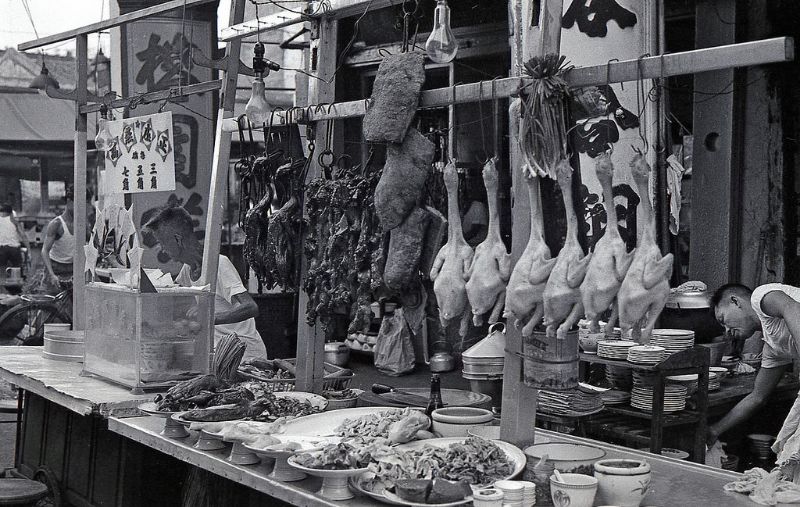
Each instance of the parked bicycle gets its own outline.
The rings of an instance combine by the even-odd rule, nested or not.
[[[44,325],[52,323],[72,323],[72,282],[61,280],[60,285],[63,290],[55,296],[44,294],[27,294],[20,296],[22,301],[5,312],[0,318],[0,343],[8,345],[21,345],[36,346],[43,345]]]

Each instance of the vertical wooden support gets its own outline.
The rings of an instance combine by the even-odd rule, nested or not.
[[[218,267],[218,257],[220,250],[222,224],[224,213],[226,182],[228,175],[232,132],[223,130],[223,120],[233,117],[236,95],[241,46],[241,38],[228,42],[226,52],[228,65],[222,84],[220,105],[218,110],[209,198],[209,206],[207,211],[201,279],[203,284],[210,284],[211,292],[215,293]],[[231,5],[230,23],[235,24],[243,22],[245,0],[234,0]]]
[[[48,158],[44,156],[39,159],[40,194],[40,212],[43,216],[47,216],[49,213],[49,175]]]
[[[537,398],[537,390],[527,387],[523,380],[523,359],[517,354],[523,351],[522,336],[518,330],[509,325],[506,336],[506,351],[504,368],[503,396],[501,430],[501,439],[519,445],[531,444],[534,440]],[[535,41],[534,47],[512,44],[512,62],[516,61],[516,48],[523,47],[523,61],[535,54],[558,53],[560,49],[561,29],[562,0],[545,0],[541,5],[540,19],[539,27],[531,27],[528,21],[532,18],[530,10],[536,3],[523,2],[522,18],[518,25],[522,27],[519,33],[515,30],[514,37],[521,37],[523,41]],[[526,185],[519,169],[521,165],[519,150],[512,144],[511,151],[511,164],[513,204],[512,243],[512,263],[516,263],[524,249],[529,237],[530,225],[529,221],[530,211]],[[511,140],[516,138],[517,132],[511,131]]]
[[[694,78],[695,101],[693,117],[694,130],[692,188],[691,243],[689,269],[690,279],[703,281],[711,287],[738,280],[739,263],[735,261],[739,247],[740,226],[739,222],[740,192],[738,185],[741,170],[737,154],[739,143],[734,129],[739,91],[735,81],[736,70],[727,69],[697,74]],[[736,35],[736,0],[702,0],[696,4],[696,47],[701,48],[734,43]],[[715,97],[705,94],[723,92]]]
[[[87,49],[87,35],[76,35],[76,85],[74,151],[74,198],[73,231],[75,239],[75,249],[73,261],[73,329],[78,330],[83,330],[85,326],[84,292],[85,286],[84,272],[85,262],[84,246],[86,241],[87,219],[87,196],[86,191],[87,171],[87,113],[80,113],[80,108],[87,103],[88,56]]]
[[[333,79],[337,63],[337,51],[338,21],[328,18],[323,18],[316,29],[318,38],[312,41],[309,57],[311,73],[320,79],[310,79],[309,104],[333,103],[335,99],[335,84]],[[323,363],[325,333],[317,326],[308,325],[305,318],[305,311],[308,300],[307,294],[301,289],[298,294],[297,363],[297,389],[301,391],[314,392],[321,391],[324,374]],[[316,148],[315,156],[306,179],[311,180],[321,172],[316,156],[324,149],[328,128],[334,128],[331,122],[317,122],[314,139]],[[302,274],[306,272],[306,258],[302,256]]]

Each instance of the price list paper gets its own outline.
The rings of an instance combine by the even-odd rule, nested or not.
[[[105,154],[105,179],[107,194],[155,192],[175,190],[175,165],[173,143],[172,112],[164,112],[155,114],[112,121],[107,124],[111,136],[111,140]]]

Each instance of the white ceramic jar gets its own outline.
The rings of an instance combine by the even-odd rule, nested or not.
[[[495,489],[481,489],[473,493],[473,507],[501,507],[503,503],[504,494],[501,490]]]
[[[594,475],[598,480],[598,493],[599,503],[624,507],[638,507],[649,490],[651,479],[651,469],[650,464],[643,460],[621,459],[608,459],[597,461],[594,465]]]

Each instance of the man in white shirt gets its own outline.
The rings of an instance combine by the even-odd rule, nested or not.
[[[254,317],[258,314],[258,307],[244,286],[233,264],[227,257],[219,255],[215,300],[215,344],[222,337],[231,333],[236,333],[246,346],[244,361],[267,358],[265,345],[256,328]],[[176,279],[177,284],[184,286],[198,285],[202,267],[203,245],[195,236],[192,218],[183,207],[169,207],[162,210],[149,220],[145,226],[152,234],[163,250],[173,259],[184,264]]]
[[[757,374],[753,391],[744,398],[722,419],[709,427],[707,441],[711,445],[716,441],[719,435],[749,418],[766,403],[768,398],[794,360],[800,359],[798,343],[800,339],[800,288],[782,284],[773,283],[760,286],[753,291],[741,284],[728,284],[719,288],[712,297],[711,304],[718,322],[725,327],[727,334],[739,344],[760,330],[763,335],[763,345],[761,367]],[[796,401],[775,444],[780,447],[781,442],[795,432],[791,427],[797,425],[793,414],[800,415],[800,404]]]

